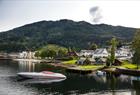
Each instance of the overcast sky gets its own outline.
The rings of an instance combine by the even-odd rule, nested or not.
[[[98,24],[102,23],[114,25],[120,25],[130,27],[135,27],[140,28],[140,1],[138,0],[0,0],[0,31],[4,31],[17,27],[30,23],[31,23],[43,20],[51,20],[70,19],[75,21],[79,21],[83,20],[89,22],[93,24]]]

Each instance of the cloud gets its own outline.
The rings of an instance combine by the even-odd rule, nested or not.
[[[92,7],[89,11],[92,17],[92,21],[95,23],[100,23],[101,19],[102,19],[101,10],[98,6],[94,6],[96,7]]]

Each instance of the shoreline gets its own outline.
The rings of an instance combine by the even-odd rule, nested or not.
[[[35,59],[20,59],[16,58],[18,59],[13,59],[11,60],[18,61],[28,61],[37,62],[41,62],[43,60]]]
[[[140,70],[131,69],[116,67],[106,67],[104,66],[99,68],[98,66],[98,68],[90,69],[84,69],[80,68],[76,65],[70,65],[62,64],[62,61],[56,61],[58,60],[53,61],[53,62],[49,60],[35,59],[24,59],[10,58],[0,58],[2,60],[6,60],[21,61],[29,61],[42,63],[46,63],[46,64],[51,66],[63,68],[68,72],[82,74],[90,74],[98,70],[99,70],[111,73],[118,74],[123,74],[136,76],[140,76]]]
[[[62,64],[62,61],[60,61],[54,60],[56,61],[45,60],[31,59],[11,59],[14,61],[30,61],[35,62],[44,63],[48,65],[56,67],[63,68],[68,72],[82,74],[89,74],[95,72],[95,71],[103,69],[105,67],[101,67],[99,68],[100,67],[93,69],[83,69],[81,68],[76,65],[70,65]]]

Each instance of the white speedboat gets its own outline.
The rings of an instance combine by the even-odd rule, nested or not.
[[[65,80],[66,76],[65,75],[58,73],[56,73],[48,71],[44,71],[40,72],[21,72],[16,74],[22,77],[29,78],[45,79],[59,79],[64,78]]]

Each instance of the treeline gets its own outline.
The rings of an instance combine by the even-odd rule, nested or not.
[[[47,57],[51,59],[56,58],[56,57],[61,58],[67,56],[68,52],[68,49],[64,47],[57,45],[51,44],[49,44],[45,46],[36,51],[35,55],[36,57],[47,58]]]

